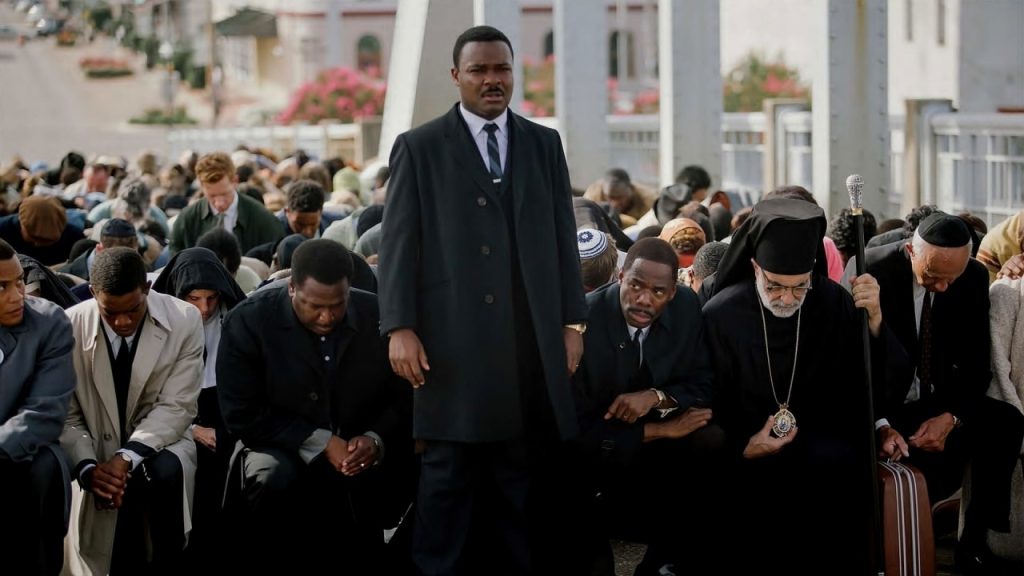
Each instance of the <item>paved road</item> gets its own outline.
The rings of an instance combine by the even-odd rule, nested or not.
[[[84,56],[111,56],[115,50],[111,43],[98,41],[88,47],[58,48],[52,39],[34,39],[21,46],[12,41],[0,41],[0,163],[5,163],[18,153],[28,162],[42,160],[54,165],[68,150],[76,150],[88,156],[95,154],[121,154],[132,160],[140,150],[149,149],[161,154],[167,149],[164,128],[128,125],[128,118],[160,103],[159,78],[153,73],[118,79],[87,80],[77,67],[78,60]],[[0,6],[0,23],[22,23],[22,15],[16,13],[4,1]]]

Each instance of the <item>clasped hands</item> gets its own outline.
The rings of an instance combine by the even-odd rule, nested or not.
[[[84,472],[83,477],[87,490],[93,493],[95,497],[95,505],[97,510],[106,510],[117,509],[121,507],[128,481],[131,475],[131,464],[116,454],[112,458],[98,464]]]
[[[675,439],[684,437],[708,424],[712,416],[712,409],[690,407],[678,415],[667,420],[656,422],[649,422],[644,425],[644,436],[646,441],[664,438]],[[658,396],[652,389],[637,392],[621,394],[616,397],[604,416],[605,420],[616,419],[629,424],[635,423],[638,419],[642,418],[659,405],[660,401]]]
[[[347,441],[337,436],[332,435],[323,453],[329,464],[337,471],[346,476],[354,476],[373,466],[379,458],[379,453],[377,445],[372,438],[365,436],[355,436]]]

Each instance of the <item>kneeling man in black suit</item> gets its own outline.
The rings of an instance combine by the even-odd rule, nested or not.
[[[694,509],[704,497],[687,498],[687,521],[681,521],[683,494],[706,494],[710,463],[719,441],[716,427],[706,427],[711,417],[710,392],[713,375],[703,333],[701,310],[694,292],[677,289],[678,258],[669,244],[657,238],[642,239],[630,248],[618,281],[588,294],[588,329],[584,336],[584,359],[573,380],[581,432],[575,443],[574,484],[582,549],[579,556],[593,574],[615,574],[608,540],[610,536],[648,542],[648,552],[636,574],[658,574],[664,565],[678,562],[671,554],[682,551],[694,559],[693,547],[699,534],[685,526],[698,527],[705,515]]]

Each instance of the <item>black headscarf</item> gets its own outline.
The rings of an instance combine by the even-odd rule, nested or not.
[[[572,200],[577,228],[590,227],[609,234],[615,239],[617,249],[624,252],[629,250],[633,243],[632,239],[625,235],[619,226],[598,203],[581,197],[574,197]]]
[[[17,256],[22,267],[24,276],[24,282],[26,286],[35,283],[39,283],[39,290],[35,295],[56,304],[65,310],[81,302],[56,273],[33,258],[23,254],[18,254]]]
[[[676,183],[662,189],[654,204],[653,209],[659,223],[663,225],[678,216],[679,209],[689,203],[693,198],[694,191],[689,185],[682,183]]]
[[[174,255],[153,284],[153,289],[160,293],[167,294],[183,300],[193,290],[216,290],[220,295],[220,300],[229,310],[246,297],[234,279],[214,252],[205,248],[196,247],[184,250]]]
[[[750,216],[733,234],[731,243],[717,270],[714,286],[715,294],[733,284],[744,282],[753,278],[752,258],[768,271],[783,274],[798,274],[806,272],[808,268],[799,269],[808,264],[813,256],[813,273],[827,276],[827,262],[822,241],[827,227],[827,220],[821,208],[803,200],[777,197],[764,200],[755,205]],[[787,228],[783,234],[778,234],[780,225]],[[766,234],[771,227],[773,234]],[[761,261],[770,258],[770,263]]]

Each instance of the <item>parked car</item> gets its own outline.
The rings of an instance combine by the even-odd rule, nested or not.
[[[63,27],[64,21],[53,17],[46,17],[39,20],[36,25],[36,36],[45,37],[59,32]]]

